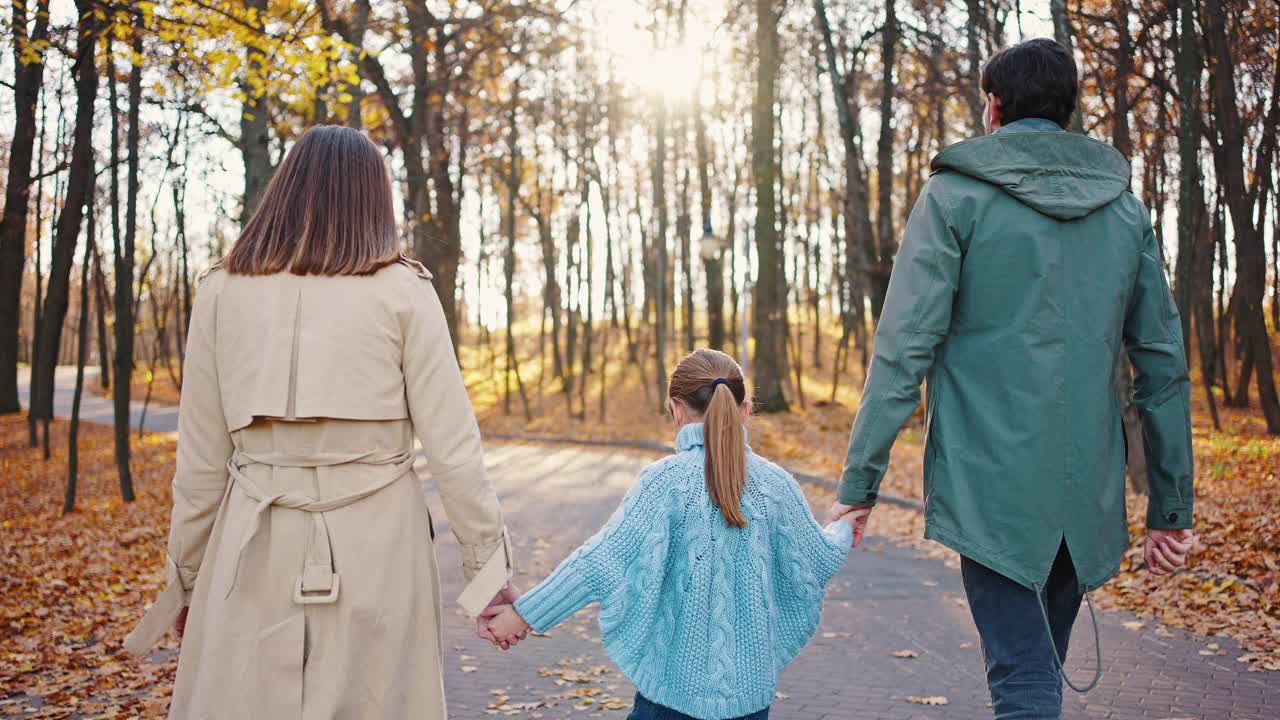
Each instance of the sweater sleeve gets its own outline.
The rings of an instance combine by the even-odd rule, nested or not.
[[[814,517],[799,485],[790,475],[784,473],[787,492],[786,504],[788,524],[799,547],[801,554],[811,565],[811,571],[823,589],[843,565],[852,546],[852,529],[847,523],[838,521],[823,528]]]
[[[534,631],[545,632],[591,602],[605,603],[610,596],[627,582],[628,569],[637,561],[664,553],[669,514],[664,505],[666,497],[664,471],[670,465],[660,462],[646,468],[606,525],[590,539],[567,557],[547,579],[520,597],[515,604],[516,609]]]
[[[777,620],[775,662],[784,665],[792,659],[812,637],[819,625],[827,586],[846,560],[852,541],[852,533],[847,523],[839,522],[825,529],[814,519],[807,501],[795,480],[778,468],[776,478],[771,478],[776,497],[774,506],[777,517],[772,535],[773,574],[776,579],[774,594],[774,610]]]

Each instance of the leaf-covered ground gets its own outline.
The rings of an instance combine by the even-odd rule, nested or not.
[[[169,435],[148,435],[134,441],[135,503],[121,502],[108,427],[81,426],[81,472],[76,512],[62,517],[61,508],[66,484],[68,422],[55,420],[51,429],[52,458],[46,462],[38,449],[28,449],[26,416],[0,416],[0,714],[59,719],[77,713],[95,717],[163,716],[175,665],[143,665],[117,653],[123,637],[161,587],[160,552],[166,534],[175,444]],[[14,693],[40,698],[35,703]]]

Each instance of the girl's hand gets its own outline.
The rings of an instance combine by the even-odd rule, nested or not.
[[[498,644],[504,648],[525,637],[530,629],[530,627],[515,609],[513,605],[505,604],[489,607],[481,615],[487,620],[488,629]]]
[[[855,548],[861,543],[865,533],[866,527],[872,508],[863,506],[865,507],[856,507],[840,515],[836,520],[840,522],[846,522],[852,528],[853,538],[851,549]]]

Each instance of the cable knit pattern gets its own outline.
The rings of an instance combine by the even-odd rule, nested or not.
[[[818,625],[826,586],[845,561],[853,537],[848,524],[840,522],[824,529],[817,524],[797,483],[785,470],[747,450],[747,482],[741,499],[746,528],[729,528],[706,490],[702,424],[686,424],[677,435],[677,453],[648,466],[604,527],[560,564],[550,577],[516,601],[516,609],[536,631],[545,632],[591,602],[601,603],[599,619],[605,650],[641,693],[651,700],[702,720],[724,720],[754,713],[772,704],[779,673],[812,636]]]

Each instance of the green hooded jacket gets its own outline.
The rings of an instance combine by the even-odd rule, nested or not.
[[[852,432],[838,497],[845,504],[874,503],[897,432],[919,404],[921,380],[927,378],[925,474],[926,536],[1029,588],[1042,588],[1064,537],[1084,592],[1112,578],[1128,545],[1125,499],[1126,447],[1114,371],[1126,351],[1135,371],[1135,394],[1149,466],[1148,528],[1185,529],[1192,525],[1193,469],[1189,404],[1190,388],[1178,314],[1168,287],[1147,209],[1128,189],[1130,166],[1117,150],[1044,120],[1026,118],[989,135],[952,145],[933,159],[932,176],[916,202],[904,233],[875,337],[873,360]]]

